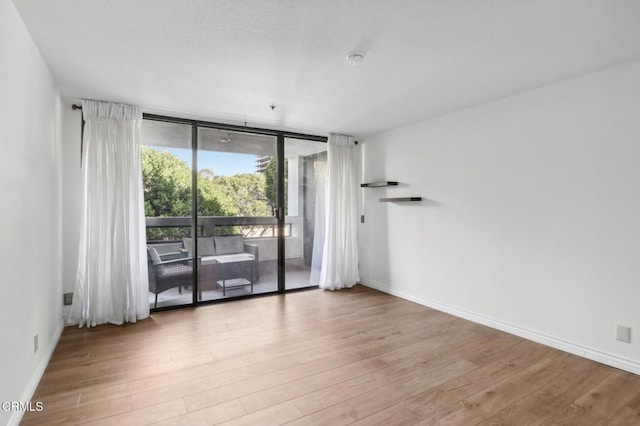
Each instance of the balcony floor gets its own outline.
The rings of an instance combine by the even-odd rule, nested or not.
[[[292,289],[310,287],[318,284],[310,284],[310,268],[304,266],[301,259],[287,259],[285,263],[286,272],[285,277],[286,289]],[[273,292],[277,291],[277,260],[260,261],[260,279],[254,283],[254,287],[253,294],[257,294]],[[172,306],[184,305],[192,303],[192,292],[191,288],[183,289],[181,295],[177,287],[158,294],[158,308]],[[247,286],[226,290],[226,295],[223,295],[222,288],[214,290],[206,290],[202,292],[202,301],[206,301],[237,297],[240,296],[251,295],[250,286]],[[149,302],[152,309],[153,307],[155,295],[149,292]]]

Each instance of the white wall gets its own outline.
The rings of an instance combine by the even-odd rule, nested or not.
[[[61,201],[62,193],[60,159],[60,101],[58,89],[23,23],[10,0],[0,0],[0,154],[2,164],[0,171],[2,190],[0,214],[0,262],[2,295],[0,301],[0,401],[30,400],[62,329],[61,252]],[[0,424],[16,423],[22,415],[0,410]],[[34,354],[34,337],[37,333],[40,348]]]
[[[398,295],[639,373],[640,361],[640,62],[635,62],[369,137],[365,140],[363,152],[363,181],[396,180],[402,184],[398,188],[363,189],[363,208],[367,222],[361,225],[360,256],[362,282]],[[383,196],[425,196],[425,201],[413,204],[394,204],[377,202]],[[632,327],[632,344],[622,343],[615,340],[616,323]]]

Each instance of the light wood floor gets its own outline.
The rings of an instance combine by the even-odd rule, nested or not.
[[[81,424],[172,424],[333,425],[453,424],[457,425],[536,424],[583,425],[640,423],[640,377],[444,314],[358,285],[350,290],[335,292],[309,291],[156,314],[148,320],[121,327],[105,326],[90,330],[66,328],[33,400],[44,402],[44,412],[26,414],[22,424],[62,425]]]

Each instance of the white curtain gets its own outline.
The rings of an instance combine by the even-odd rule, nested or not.
[[[95,101],[83,101],[83,117],[85,121],[83,141],[82,167],[84,194],[80,233],[79,255],[75,290],[69,323],[90,327],[105,323],[121,324],[145,318],[149,315],[148,284],[145,238],[145,225],[140,150],[140,132],[142,113],[138,107]]]
[[[358,271],[358,243],[357,239],[358,217],[358,161],[357,148],[352,137],[343,135],[331,134],[329,138],[327,175],[326,180],[326,223],[322,266],[319,286],[324,289],[333,290],[352,287],[359,280]]]
[[[326,200],[326,162],[316,162],[314,169],[314,180],[316,189],[315,196],[314,223],[314,232],[310,280],[310,285],[319,285],[323,260],[323,252],[326,226]]]

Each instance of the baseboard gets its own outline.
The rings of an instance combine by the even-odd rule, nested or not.
[[[394,289],[389,285],[366,279],[360,279],[360,284],[425,306],[499,330],[567,352],[629,372],[640,375],[640,363],[635,361],[589,348],[531,330],[478,314],[466,311],[425,298]]]
[[[61,320],[53,334],[49,344],[39,362],[20,399],[23,402],[31,401],[37,387],[44,373],[64,329],[64,320]],[[14,411],[8,422],[8,426],[18,426],[24,414],[24,411]]]

